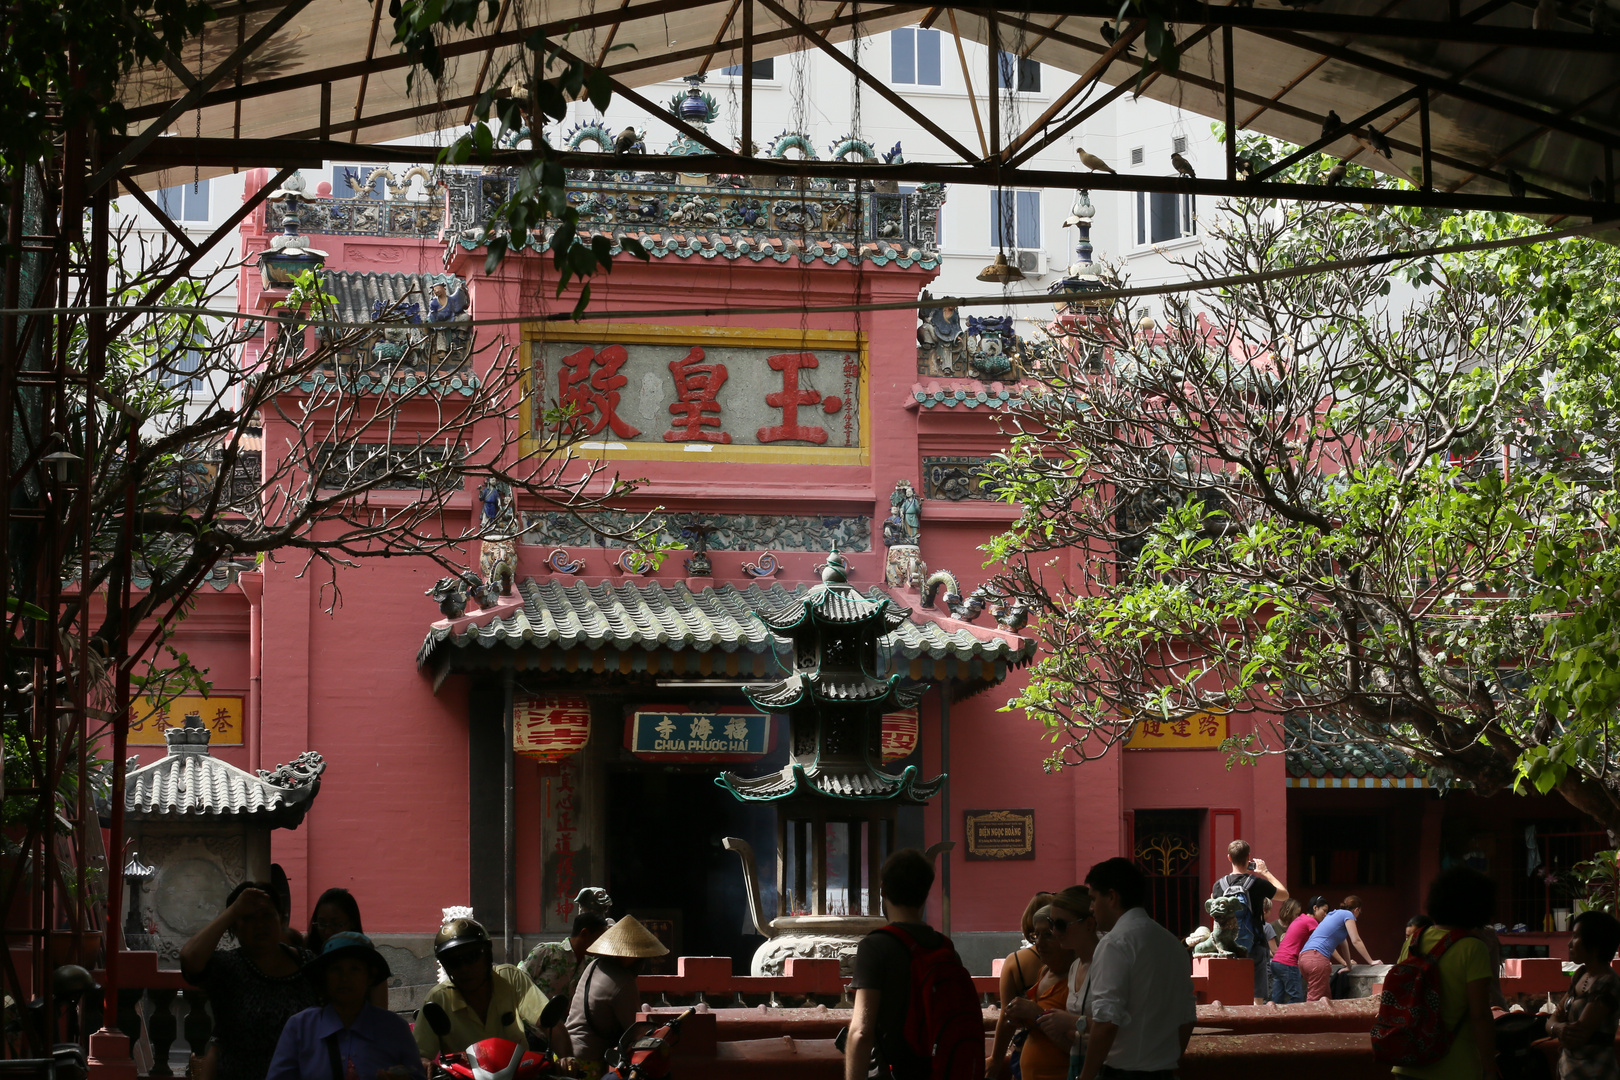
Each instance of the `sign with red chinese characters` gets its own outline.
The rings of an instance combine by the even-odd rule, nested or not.
[[[882,763],[890,763],[903,759],[915,751],[918,740],[918,712],[916,708],[883,715],[881,720],[880,739]]]
[[[1219,747],[1228,736],[1228,717],[1222,713],[1200,712],[1187,717],[1172,720],[1148,719],[1137,721],[1134,725],[1127,749],[1134,750],[1159,749],[1198,749]]]
[[[166,746],[165,732],[171,728],[183,726],[186,714],[196,713],[211,733],[210,746],[238,746],[243,744],[243,698],[239,696],[216,696],[180,696],[166,700],[147,697],[137,698],[130,708],[128,744],[132,746]]]
[[[863,344],[858,335],[820,331],[620,326],[530,334],[529,359],[535,406],[530,429],[550,440],[566,435],[582,441],[584,451],[644,458],[668,458],[691,453],[718,453],[731,460],[812,460],[865,462],[866,430]]]
[[[588,873],[588,853],[583,850],[577,807],[579,778],[577,761],[566,761],[552,767],[554,773],[542,777],[542,832],[544,845],[543,892],[543,922],[547,930],[561,930],[571,926],[573,915],[573,899],[587,881],[583,876]]]
[[[513,749],[517,754],[542,761],[560,760],[584,748],[589,738],[590,713],[588,701],[582,697],[544,695],[515,699],[513,706]]]
[[[695,708],[689,705],[645,705],[627,709],[625,741],[627,746],[637,758],[670,762],[744,762],[758,760],[771,751],[773,729],[770,717],[747,707]]]

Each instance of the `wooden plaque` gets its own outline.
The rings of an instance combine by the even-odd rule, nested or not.
[[[1004,809],[1000,810],[965,810],[966,859],[984,861],[1031,860],[1035,859],[1034,809]]]

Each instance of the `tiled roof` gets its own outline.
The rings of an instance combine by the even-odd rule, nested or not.
[[[698,231],[694,232],[635,234],[651,257],[704,258],[762,262],[835,265],[842,262],[865,262],[878,267],[892,264],[901,268],[935,269],[940,265],[940,256],[914,247],[903,248],[882,239],[862,242],[854,250],[842,242],[824,239],[790,239]],[[482,235],[454,237],[450,243],[471,251],[484,245]],[[529,246],[540,252],[549,251],[549,241],[530,242]],[[617,241],[619,234],[613,234],[612,255],[619,256],[622,250]],[[583,230],[579,238],[588,241],[589,237]]]
[[[808,698],[831,702],[878,702],[893,696],[892,707],[898,710],[914,707],[921,698],[921,686],[902,687],[897,685],[898,675],[884,680],[867,676],[850,677],[821,673],[807,675],[796,673],[766,689],[749,691],[749,698],[757,707],[773,709],[786,709]]]
[[[776,659],[781,646],[758,615],[778,612],[795,604],[807,586],[721,584],[692,592],[684,582],[603,581],[588,583],[568,578],[529,579],[518,584],[519,596],[490,610],[471,610],[464,618],[433,622],[420,649],[417,662],[424,667],[453,647],[452,658],[473,658],[498,646],[529,652],[527,665],[570,670],[729,673],[759,676],[781,675]],[[971,626],[942,614],[916,609],[891,632],[879,637],[879,649],[893,669],[917,679],[953,678],[986,687],[1004,679],[1008,668],[1027,664],[1035,656],[1036,640],[990,627]],[[876,587],[867,594],[872,599],[891,599]]]
[[[753,778],[743,778],[727,771],[715,781],[743,802],[768,802],[813,792],[838,798],[865,801],[885,801],[893,799],[912,804],[923,804],[937,794],[946,778],[943,774],[929,781],[920,780],[915,766],[908,766],[897,776],[873,770],[838,772],[821,771],[811,774],[801,764],[793,763],[776,772]]]
[[[326,767],[317,754],[308,754],[292,767],[284,766],[275,771],[252,774],[208,754],[207,729],[180,728],[165,733],[169,743],[168,754],[151,764],[129,772],[126,779],[125,811],[133,818],[160,819],[198,816],[258,819],[274,827],[297,827],[320,789],[319,774]]]
[[[1005,408],[1012,402],[1030,395],[1030,390],[1019,384],[1004,384],[998,381],[988,383],[968,378],[939,378],[913,384],[911,391],[911,399],[919,408],[958,407],[969,409],[985,408],[992,410]]]
[[[1424,766],[1391,747],[1345,733],[1341,727],[1332,721],[1291,716],[1285,720],[1285,763],[1288,776],[1298,778],[1389,778],[1422,777],[1425,772]]]
[[[864,596],[852,586],[840,582],[814,585],[779,610],[761,613],[761,617],[775,630],[784,631],[797,628],[811,611],[819,623],[841,625],[859,623],[875,617],[881,619],[885,631],[893,630],[906,621],[906,611],[884,595]]]
[[[391,305],[401,301],[419,305],[419,316],[425,321],[431,294],[432,274],[338,271],[328,269],[323,272],[324,283],[330,294],[337,299],[338,318],[345,323],[371,323],[373,307],[379,300]]]

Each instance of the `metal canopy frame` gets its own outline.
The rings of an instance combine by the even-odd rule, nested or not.
[[[1343,202],[1346,192],[1323,185],[1279,185],[1267,179],[1289,162],[1263,164],[1246,178],[1230,150],[1222,178],[1031,169],[1033,157],[1112,101],[1132,91],[1414,181],[1419,190],[1362,201],[1519,212],[1547,217],[1604,217],[1615,197],[1613,160],[1620,143],[1620,38],[1578,29],[1605,0],[1575,0],[1557,5],[1556,29],[1535,29],[1532,5],[1516,0],[1485,0],[1464,10],[1462,0],[1328,0],[1334,10],[1181,3],[1168,8],[1183,53],[1179,71],[1151,71],[1138,85],[1140,18],[1108,42],[1099,27],[1118,13],[1112,0],[1026,0],[1015,8],[993,9],[894,3],[862,7],[829,0],[623,0],[602,10],[549,2],[542,18],[509,0],[488,28],[440,43],[450,67],[438,87],[403,90],[410,61],[380,44],[382,0],[361,10],[334,0],[250,0],[222,8],[201,45],[222,57],[211,70],[190,75],[182,65],[159,63],[132,80],[128,115],[139,130],[92,179],[92,190],[122,166],[134,183],[156,186],[164,170],[200,168],[215,174],[246,164],[313,164],[316,160],[401,161],[383,141],[464,123],[498,67],[537,36],[609,74],[618,93],[715,153],[713,159],[637,157],[638,164],[766,175],[790,167],[821,178],[866,176],[863,162],[791,162],[740,153],[708,130],[684,124],[635,90],[638,85],[741,63],[739,145],[754,147],[754,61],[805,49],[824,52],[939,144],[890,178],[990,185],[1072,187]],[[932,120],[838,47],[842,41],[914,23],[952,34],[971,93],[979,139],[976,150]],[[1005,96],[993,74],[998,49],[1081,74],[1030,122],[1003,132]],[[989,71],[971,71],[962,43],[995,44]],[[1330,109],[1355,118],[1324,133]],[[202,128],[202,139],[172,132],[177,127]],[[1389,159],[1371,152],[1375,141],[1389,144]]]

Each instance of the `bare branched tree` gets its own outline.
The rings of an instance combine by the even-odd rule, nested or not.
[[[1612,488],[1612,408],[1603,402],[1575,426],[1574,389],[1591,383],[1567,317],[1541,301],[1560,256],[1519,253],[1398,262],[1204,289],[1151,313],[1127,301],[1073,307],[1053,325],[1058,357],[1040,393],[1014,410],[1015,445],[993,480],[1025,513],[988,551],[1007,566],[997,584],[1038,612],[1046,651],[1018,705],[1044,719],[1058,744],[1050,765],[1095,758],[1129,742],[1138,723],[1230,729],[1225,748],[1239,758],[1365,738],[1387,744],[1488,794],[1527,778],[1620,829],[1620,785],[1609,740],[1611,711],[1583,719],[1550,689],[1566,629],[1535,550],[1608,550],[1605,501]],[[1350,206],[1290,206],[1249,200],[1224,206],[1217,237],[1184,265],[1197,282],[1247,276],[1299,264],[1378,255],[1389,250],[1533,225]],[[1613,304],[1579,326],[1586,340],[1613,341]]]

